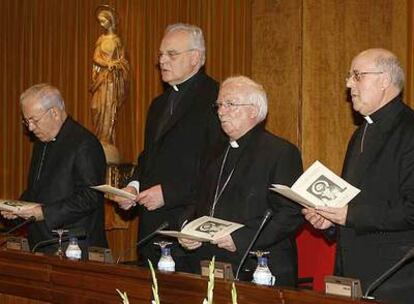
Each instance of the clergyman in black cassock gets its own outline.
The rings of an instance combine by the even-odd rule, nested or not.
[[[229,137],[230,143],[223,144],[212,154],[200,183],[202,186],[196,199],[195,218],[206,215],[243,224],[244,226],[215,243],[202,243],[184,239],[179,239],[183,246],[189,249],[188,260],[194,272],[199,272],[201,260],[210,260],[214,255],[217,261],[231,263],[234,274],[238,268],[243,255],[260,225],[266,210],[270,209],[274,212],[254,245],[253,250],[269,251],[269,268],[276,278],[276,285],[294,286],[297,278],[297,257],[295,241],[295,233],[303,222],[299,205],[269,190],[272,184],[276,183],[291,186],[302,173],[302,163],[299,151],[293,144],[266,131],[261,123],[267,114],[267,100],[262,87],[246,77],[228,78],[221,86],[218,101],[218,114],[224,131]],[[250,256],[243,267],[254,271],[257,262],[255,257]]]
[[[349,143],[343,170],[343,177],[352,184],[362,190],[345,208],[328,208],[320,210],[316,214],[308,210],[304,211],[306,217],[316,228],[323,229],[335,223],[338,231],[337,242],[336,271],[338,275],[360,279],[364,292],[373,281],[400,260],[414,245],[414,111],[402,102],[401,92],[404,82],[404,73],[397,58],[391,52],[381,49],[368,49],[354,58],[347,84],[351,94],[354,109],[365,117],[365,123],[356,130]],[[392,276],[372,290],[372,295],[381,300],[388,300],[394,303],[412,303],[414,296],[414,262],[408,262]]]
[[[37,221],[28,225],[28,239],[31,248],[39,242],[56,238],[57,234],[51,232],[55,229],[62,229],[69,230],[69,234],[85,234],[79,243],[85,254],[88,246],[108,247],[104,229],[104,205],[103,195],[89,187],[104,183],[106,162],[102,147],[94,135],[66,114],[62,97],[57,89],[47,84],[39,84],[30,88],[23,93],[21,99],[22,114],[27,128],[36,136],[28,178],[28,187],[21,196],[22,200],[31,201],[40,203],[42,207],[15,214],[25,218],[35,216]],[[38,251],[49,252],[56,252],[57,244],[55,243],[49,246],[39,247]]]

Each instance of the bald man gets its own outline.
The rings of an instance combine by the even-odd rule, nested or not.
[[[3,216],[10,219],[19,218],[27,219],[34,215],[37,221],[28,225],[28,238],[31,249],[39,242],[57,237],[51,230],[62,228],[69,230],[69,234],[77,234],[83,232],[87,236],[79,241],[79,245],[84,249],[89,246],[107,247],[104,225],[103,195],[91,189],[91,185],[103,184],[105,177],[105,158],[102,147],[96,137],[81,125],[68,116],[62,96],[56,88],[48,84],[37,84],[28,89],[20,96],[20,106],[24,125],[35,137],[27,188],[21,197],[22,200],[38,202],[40,206],[14,213],[2,212]],[[54,253],[57,249],[57,243],[49,246],[40,247],[39,251]],[[87,250],[82,250],[85,255]]]
[[[306,219],[317,229],[338,228],[336,267],[337,274],[361,279],[362,287],[366,290],[369,285],[385,271],[401,259],[414,244],[414,111],[402,102],[402,92],[404,84],[404,73],[396,56],[385,49],[369,49],[359,54],[353,59],[346,82],[351,94],[353,109],[362,115],[365,121],[354,133],[349,143],[343,170],[343,176],[347,181],[361,189],[361,193],[346,206],[342,208],[321,208],[317,210],[303,209]],[[406,265],[381,285],[372,291],[372,295],[381,300],[390,300],[394,303],[412,303],[414,296],[414,263]]]

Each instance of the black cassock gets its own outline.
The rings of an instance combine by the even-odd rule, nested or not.
[[[41,241],[58,237],[51,230],[61,228],[68,229],[72,233],[86,232],[86,238],[80,241],[80,245],[84,250],[88,246],[108,247],[104,229],[104,200],[102,194],[89,187],[96,185],[103,184],[105,180],[105,172],[106,164],[103,150],[97,138],[84,127],[68,117],[53,142],[43,143],[37,140],[34,145],[28,180],[28,187],[21,196],[22,200],[43,203],[43,212],[45,220],[30,224],[28,228],[29,243],[31,247]],[[57,249],[57,244],[45,247],[40,247],[38,251],[53,252]]]
[[[354,134],[350,141],[344,165],[343,177],[352,184],[361,189],[360,194],[349,203],[346,226],[339,229],[336,266],[338,274],[361,279],[363,289],[367,288],[373,281],[405,255],[408,250],[414,246],[414,112],[397,97],[388,104],[370,116],[372,124],[365,122]],[[391,300],[395,303],[413,303],[414,297],[414,263],[410,263],[403,268],[376,290],[373,295],[380,299]]]
[[[201,187],[197,202],[196,218],[205,214],[246,225],[231,234],[238,251],[233,253],[208,243],[203,243],[202,247],[190,253],[188,257],[194,272],[199,272],[199,261],[204,260],[210,260],[214,254],[217,261],[232,263],[233,273],[237,270],[242,256],[260,225],[266,210],[270,208],[274,214],[265,227],[252,250],[258,249],[270,252],[269,257],[269,266],[272,272],[276,277],[276,284],[284,286],[294,286],[297,276],[297,255],[295,241],[295,233],[303,222],[300,206],[269,190],[272,184],[276,183],[291,186],[302,173],[302,163],[300,153],[294,145],[282,139],[267,132],[260,124],[254,128],[237,141],[239,148],[232,148],[227,144],[218,149],[218,153],[213,153],[210,162],[200,183]],[[256,265],[256,257],[249,257],[244,268],[254,270]],[[227,155],[221,175],[221,167],[227,151]]]
[[[220,127],[217,115],[211,106],[216,100],[218,92],[218,83],[200,70],[198,73],[183,83],[178,85],[178,92],[170,87],[152,102],[149,110],[146,124],[144,149],[138,158],[137,166],[132,179],[140,182],[140,190],[142,191],[161,183],[165,203],[163,207],[150,211],[138,206],[139,222],[139,232],[138,239],[142,239],[152,232],[164,222],[168,221],[170,225],[169,229],[179,229],[178,220],[189,203],[197,186],[196,180],[202,162],[205,158],[205,154],[220,137],[224,137]],[[160,249],[152,244],[159,238],[154,238],[139,248],[140,258],[144,261],[151,259],[153,264],[158,262]],[[175,247],[172,254],[181,256],[180,247]]]

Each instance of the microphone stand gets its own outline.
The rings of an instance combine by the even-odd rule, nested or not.
[[[267,209],[260,226],[253,238],[251,242],[245,252],[241,260],[236,273],[235,280],[238,280],[239,274],[242,267],[250,251],[258,237],[267,221],[272,215],[272,213],[273,213],[271,209]]]
[[[414,257],[414,248],[411,248],[404,257],[395,264],[389,269],[386,271],[378,278],[372,283],[369,285],[363,297],[363,299],[375,299],[375,298],[368,295],[378,287],[387,279],[399,269],[403,266],[403,264]]]
[[[155,230],[136,243],[135,246],[132,246],[127,249],[129,250],[125,250],[120,253],[116,262],[116,264],[118,264],[121,258],[126,253],[124,252],[128,252],[133,248],[140,247],[160,231],[168,227],[169,225],[170,224],[166,221],[165,221]]]

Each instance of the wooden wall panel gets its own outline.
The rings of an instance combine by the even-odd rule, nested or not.
[[[345,78],[352,58],[362,50],[373,47],[383,47],[395,52],[402,62],[403,66],[407,68],[407,20],[408,16],[407,1],[373,0],[356,0],[338,1],[326,0],[312,1],[303,1],[303,84],[302,91],[303,97],[302,120],[303,142],[302,149],[305,166],[310,165],[314,160],[319,159],[331,168],[340,173],[347,143],[354,128],[351,113],[351,105],[347,100]]]
[[[254,0],[252,8],[252,77],[264,85],[269,95],[269,113],[267,126],[269,130],[290,140],[298,145],[302,152],[305,169],[317,158],[340,175],[346,147],[351,134],[355,128],[352,117],[351,105],[347,100],[345,78],[352,58],[362,50],[373,47],[382,47],[390,49],[398,55],[407,71],[407,80],[406,92],[407,102],[412,104],[413,47],[412,28],[413,0],[285,0]],[[315,276],[314,286],[318,289],[323,288],[323,275],[332,272],[334,248],[326,243],[321,235],[310,229],[305,229],[298,237],[299,251],[299,268],[301,275]]]
[[[407,62],[407,70],[406,99],[408,104],[414,109],[414,0],[408,0],[408,21],[407,25],[408,31],[407,54],[408,59]]]
[[[301,146],[301,139],[300,132],[301,124],[300,113],[301,101],[302,61],[302,4],[302,0],[281,1],[255,0],[252,7],[253,14],[252,35],[252,78],[262,84],[267,92],[269,104],[269,112],[267,122],[267,128],[272,132],[288,139],[293,143]]]
[[[339,173],[342,165],[346,144],[353,129],[350,106],[346,101],[344,78],[352,57],[364,48],[380,46],[391,49],[399,56],[407,70],[407,102],[414,106],[413,0],[153,0],[0,0],[0,9],[3,13],[0,23],[0,139],[2,146],[0,154],[0,197],[17,197],[25,187],[31,146],[21,127],[18,100],[19,94],[31,84],[48,81],[60,88],[66,101],[68,110],[74,117],[90,129],[92,125],[89,109],[90,96],[87,90],[91,75],[91,61],[95,43],[101,32],[94,15],[97,4],[108,3],[115,7],[121,17],[118,32],[124,42],[131,67],[130,95],[120,113],[117,131],[117,143],[126,162],[134,161],[142,147],[145,118],[150,101],[163,90],[156,66],[158,47],[166,25],[175,22],[190,22],[200,26],[204,29],[207,45],[207,71],[218,80],[237,74],[250,75],[265,87],[269,96],[269,114],[267,126],[269,130],[290,140],[301,148],[305,167],[317,158]],[[108,236],[117,256],[122,248],[136,243],[136,222],[132,223],[128,231],[112,231]],[[129,252],[125,257],[134,257]]]
[[[102,31],[95,19],[95,10],[98,5],[104,3],[115,7],[120,17],[117,32],[123,41],[131,68],[130,94],[119,114],[116,143],[125,161],[134,162],[143,145],[144,126],[147,110],[152,99],[162,92],[162,85],[156,64],[159,44],[166,26],[171,23],[182,22],[195,24],[203,28],[206,38],[207,56],[206,71],[219,81],[234,74],[250,74],[251,24],[250,0],[224,1],[214,0],[74,0],[1,0],[0,9],[4,14],[0,21],[2,27],[0,48],[0,116],[1,120],[0,139],[3,148],[0,157],[0,197],[17,198],[25,186],[31,151],[31,144],[23,132],[18,104],[18,99],[21,92],[28,87],[38,82],[49,82],[60,89],[65,100],[68,112],[88,128],[92,130],[88,88],[90,84],[92,59],[95,43]],[[120,248],[124,248],[136,242],[136,221],[133,221],[128,230],[113,230],[108,235],[116,257],[120,252]],[[127,252],[126,257],[133,256],[133,250]]]

